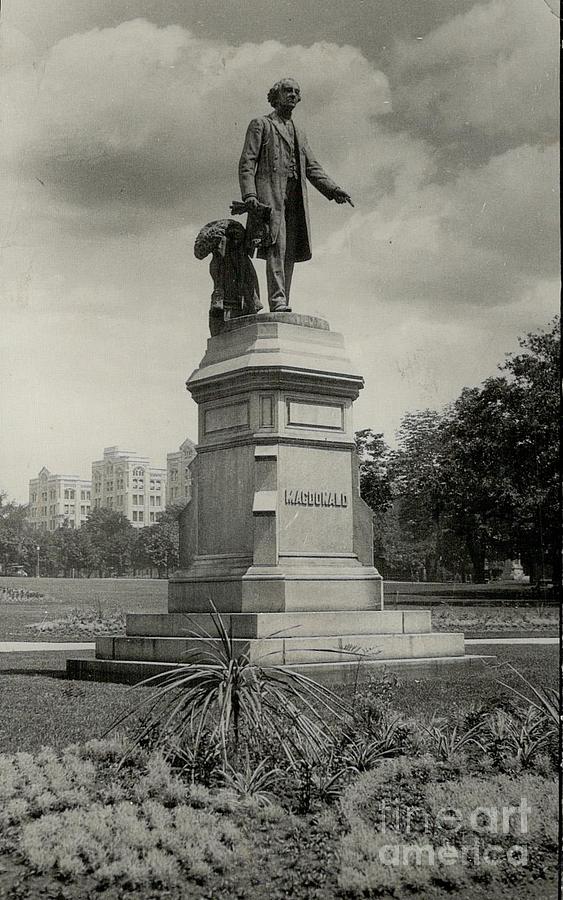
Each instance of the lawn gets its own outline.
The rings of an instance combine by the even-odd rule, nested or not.
[[[167,581],[154,579],[112,579],[0,578],[0,640],[83,640],[103,632],[122,633],[124,629],[125,612],[167,612]],[[469,635],[516,633],[533,633],[558,634],[559,611],[556,607],[539,604],[535,606],[521,605],[515,600],[502,606],[472,606],[469,600],[465,606],[450,605],[444,600],[437,606],[432,607],[433,628],[437,631],[463,631]],[[430,587],[437,591],[439,586],[423,585],[428,601],[433,596]],[[391,609],[396,603],[392,592],[388,598]],[[37,593],[43,596],[25,598],[25,593]],[[8,590],[17,592],[10,598]]]
[[[126,612],[167,612],[167,580],[126,578],[114,579],[11,578],[1,577],[0,582],[0,640],[53,640],[53,631],[30,630],[27,626],[68,618],[72,620],[73,613],[78,613],[81,617],[91,616],[94,622],[99,618],[121,616]],[[57,629],[57,640],[84,640],[84,630],[77,631],[71,624],[67,629]],[[27,599],[9,598],[8,590],[37,593],[43,596]]]

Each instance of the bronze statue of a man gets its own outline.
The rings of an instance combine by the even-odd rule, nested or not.
[[[327,198],[341,204],[348,202],[353,205],[350,196],[329,177],[315,158],[304,133],[292,120],[292,112],[301,99],[299,85],[289,77],[275,83],[268,94],[268,100],[275,112],[253,119],[249,124],[239,166],[239,178],[242,197],[249,209],[257,209],[260,203],[271,208],[268,246],[259,249],[258,255],[266,260],[266,269],[269,306],[272,312],[289,311],[289,297],[294,263],[311,259],[311,243],[306,183],[307,179]]]

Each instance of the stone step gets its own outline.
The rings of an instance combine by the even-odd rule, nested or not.
[[[362,654],[374,659],[455,656],[464,654],[464,633],[427,633],[332,636],[258,639],[233,639],[233,645],[236,655],[248,654],[250,662],[261,665],[273,665],[351,661],[360,659]],[[217,638],[204,643],[196,638],[158,637],[104,637],[96,638],[96,657],[100,659],[133,660],[164,662],[190,662],[189,653],[215,646],[220,651],[220,642]]]
[[[356,662],[324,663],[312,663],[286,667],[288,670],[307,676],[318,682],[335,685],[360,683],[379,670],[395,672],[403,679],[420,678],[442,671],[445,678],[450,670],[461,667],[477,669],[496,662],[496,657],[472,654],[458,656],[420,657],[413,659],[391,658],[383,660],[371,660],[363,663],[359,670]],[[67,677],[74,679],[131,684],[137,684],[141,681],[170,671],[175,668],[180,668],[179,664],[151,662],[137,660],[87,659],[72,658],[67,660]]]
[[[431,610],[418,610],[354,611],[350,610],[313,612],[277,613],[221,613],[221,619],[227,632],[235,638],[253,638],[323,636],[343,636],[349,634],[362,635],[414,633],[431,632]],[[212,616],[208,613],[135,614],[126,616],[126,636],[173,637],[191,637],[197,634],[216,636],[217,632]]]

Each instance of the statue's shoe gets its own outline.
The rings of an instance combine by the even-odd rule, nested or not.
[[[269,310],[273,313],[288,312],[292,312],[291,307],[287,306],[279,306]]]

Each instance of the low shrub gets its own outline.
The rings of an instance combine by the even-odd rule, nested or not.
[[[26,602],[32,600],[51,601],[55,599],[40,592],[23,588],[18,588],[2,587],[0,590],[0,603],[13,603]]]
[[[92,636],[106,634],[125,633],[125,615],[122,611],[105,612],[101,613],[94,610],[85,610],[75,609],[63,617],[56,619],[45,619],[40,622],[31,623],[26,626],[28,630],[37,633],[53,635],[65,635],[71,633],[75,635]]]

